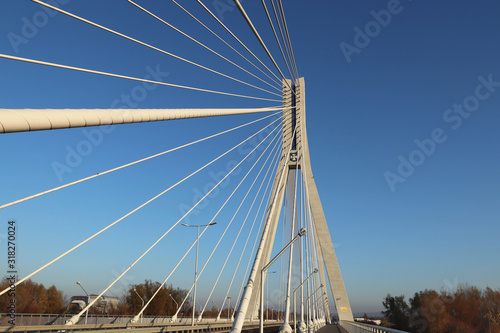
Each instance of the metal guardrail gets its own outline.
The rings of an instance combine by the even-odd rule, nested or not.
[[[95,332],[118,333],[130,333],[132,328],[135,333],[153,333],[157,332],[168,333],[192,333],[215,332],[227,332],[232,328],[232,323],[227,323],[225,324],[208,324],[191,326],[182,324],[178,325],[151,324],[149,325],[138,324],[122,325],[105,324],[99,325],[73,325],[69,326],[63,325],[51,325],[29,326],[8,326],[0,327],[0,332],[50,333],[66,333],[90,331]]]
[[[407,333],[409,332],[398,330],[392,329],[374,325],[367,324],[363,324],[358,322],[344,321],[340,321],[339,323],[341,327],[345,329],[350,333],[363,333],[367,332],[384,333]]]
[[[171,317],[144,317],[144,323],[129,324],[129,319],[134,316],[89,316],[88,320],[88,324],[82,324],[82,321],[75,325],[68,326],[64,325],[66,319],[70,319],[71,315],[54,315],[32,314],[16,314],[16,325],[10,325],[6,322],[10,319],[10,314],[1,313],[0,316],[0,333],[5,332],[16,333],[20,332],[29,333],[67,333],[87,331],[109,333],[130,333],[132,328],[134,333],[223,333],[228,332],[232,329],[233,322],[228,320],[221,320],[215,323],[215,318],[207,318],[204,323],[199,321],[195,326],[191,326],[191,317],[177,318],[183,322],[170,322]],[[259,325],[258,321],[245,323],[243,330],[254,329],[258,329]],[[277,321],[266,321],[264,326],[269,327],[282,323]],[[111,318],[115,319],[113,323],[101,323]],[[90,318],[100,323],[89,323]]]
[[[16,326],[29,326],[52,325],[63,325],[74,315],[70,314],[25,314],[18,313],[13,314]],[[83,314],[76,325],[94,325],[118,324],[127,325],[134,316],[120,315],[88,315],[87,319]],[[144,316],[139,320],[138,324],[167,324],[171,325],[182,324],[190,324],[193,317],[178,317],[176,322],[171,322],[171,316]],[[218,321],[214,318],[204,318],[195,324],[226,323],[230,322],[229,320],[222,318]],[[11,318],[9,313],[0,313],[0,326],[10,326],[9,321]]]

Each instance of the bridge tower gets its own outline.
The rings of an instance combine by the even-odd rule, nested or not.
[[[299,78],[294,83],[290,80],[283,80],[283,146],[282,153],[274,181],[273,188],[266,214],[266,218],[259,245],[248,281],[239,306],[231,333],[240,333],[244,320],[250,320],[258,318],[261,277],[261,270],[269,262],[285,194],[285,189],[290,183],[295,181],[294,177],[289,177],[294,169],[300,168],[305,180],[305,185],[308,196],[313,223],[318,255],[320,277],[322,285],[322,294],[327,305],[328,301],[326,294],[326,279],[328,279],[333,295],[335,305],[340,320],[353,321],[353,315],[343,281],[338,263],[311,168],[306,129],[305,104],[305,83],[304,78]],[[285,313],[289,313],[290,304],[288,296],[286,307]],[[265,282],[266,272],[262,276]],[[324,268],[326,269],[327,276],[325,276]]]

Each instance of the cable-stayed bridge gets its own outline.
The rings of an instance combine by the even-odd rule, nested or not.
[[[277,326],[281,332],[314,332],[331,323],[331,313],[335,312],[345,329],[353,323],[353,316],[317,188],[311,165],[306,128],[306,82],[296,63],[286,17],[286,2],[277,1],[214,3],[215,9],[200,0],[187,3],[171,0],[161,4],[144,1],[122,1],[120,5],[155,27],[164,29],[180,38],[179,42],[161,43],[135,33],[133,20],[122,29],[116,28],[115,17],[109,23],[91,11],[102,6],[96,3],[30,0],[37,11],[23,29],[28,33],[41,30],[45,21],[57,16],[60,30],[84,26],[93,34],[103,34],[121,48],[128,44],[174,61],[181,69],[190,68],[186,77],[171,77],[158,68],[147,67],[147,76],[100,68],[98,58],[84,66],[58,56],[50,58],[44,46],[34,55],[0,54],[1,61],[15,69],[27,66],[48,85],[65,73],[82,82],[93,79],[112,85],[117,81],[138,84],[129,92],[112,101],[111,108],[59,107],[4,108],[0,110],[0,130],[6,139],[29,131],[28,140],[42,131],[47,137],[88,127],[86,139],[67,149],[65,164],[56,160],[51,166],[59,181],[58,185],[45,181],[29,193],[20,192],[18,198],[2,202],[0,208],[6,218],[21,216],[22,212],[35,211],[50,230],[50,218],[66,221],[55,232],[61,241],[51,241],[50,250],[32,251],[23,270],[14,250],[7,273],[16,275],[15,281],[0,292],[4,299],[23,282],[39,277],[76,281],[70,272],[92,271],[92,279],[99,281],[99,269],[116,260],[122,267],[106,285],[92,282],[100,287],[96,297],[89,298],[77,312],[52,328],[39,328],[35,330],[61,330],[128,328],[155,331],[177,331],[186,325],[197,331],[226,330],[237,333],[250,326],[264,330],[264,325]],[[191,133],[192,140],[171,144],[176,138],[167,131],[157,140],[170,143],[160,150],[141,149],[134,159],[113,161],[111,156],[101,156],[107,163],[93,173],[78,177],[72,174],[115,126],[134,130],[133,126],[158,126],[149,123],[188,119],[197,122]],[[160,287],[142,303],[140,310],[127,318],[105,324],[87,324],[88,311],[92,307],[139,275],[149,278],[150,274],[162,277]],[[164,320],[148,319],[148,309],[163,286],[183,282],[187,290],[175,313]],[[179,94],[173,103],[162,101],[162,107],[137,107],[147,94],[157,89],[170,89]],[[231,8],[247,32],[244,41],[220,17],[221,8]],[[223,128],[201,136],[201,119],[215,129],[209,117],[224,117]],[[18,222],[19,235],[37,243],[35,226],[30,230]],[[13,44],[20,48],[26,37],[11,35]],[[190,29],[180,28],[173,24],[180,15]],[[212,308],[215,304],[219,314],[214,318],[203,316]],[[191,306],[191,314],[181,319],[185,306]],[[270,299],[272,303],[271,316],[278,310],[277,320],[269,318]],[[86,206],[70,208],[72,199]],[[225,306],[230,318],[220,319]],[[219,69],[221,63],[232,68],[226,72]],[[22,161],[11,161],[13,169]],[[98,218],[98,223],[83,222]],[[4,330],[16,331],[12,325]],[[191,77],[194,70],[201,76]],[[197,32],[208,39],[197,38]],[[48,150],[40,154],[53,154]]]

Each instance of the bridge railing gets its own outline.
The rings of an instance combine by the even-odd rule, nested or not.
[[[138,323],[134,324],[81,324],[68,326],[61,324],[23,325],[15,324],[17,325],[0,326],[0,333],[83,333],[93,331],[115,333],[128,333],[132,332],[141,333],[155,333],[159,332],[166,333],[226,333],[230,331],[233,324],[232,321],[204,323],[198,322],[195,326],[191,326],[191,322],[185,319],[183,323],[146,323],[142,324]],[[256,331],[259,326],[257,321],[246,322],[242,331],[244,333],[248,330],[248,333]],[[281,323],[277,322],[266,322],[265,327],[277,330]],[[23,315],[24,320],[28,317],[25,313]]]
[[[21,326],[61,325],[66,324],[64,323],[74,315],[70,314],[35,314],[17,313],[12,315],[15,319],[15,324]],[[134,316],[122,315],[99,315],[91,314],[86,318],[83,314],[76,325],[91,325],[120,324],[127,325]],[[171,322],[171,316],[145,316],[138,321],[138,323],[149,324],[190,324],[193,317],[177,317],[176,322]],[[11,318],[11,313],[0,313],[0,326],[10,326],[9,321]],[[201,324],[216,323],[216,322],[216,318],[208,318],[208,316],[195,324]],[[224,323],[228,322],[228,319],[221,318],[217,323]]]
[[[198,324],[194,326],[179,324],[175,325],[157,324],[139,324],[117,325],[101,324],[103,325],[72,325],[68,326],[64,325],[50,325],[28,326],[0,326],[0,333],[81,333],[93,331],[94,332],[125,333],[130,333],[132,328],[135,333],[156,333],[160,332],[165,333],[218,333],[229,332],[232,326],[232,323],[214,323],[212,324]],[[255,329],[259,326],[255,325],[249,329]]]
[[[340,321],[339,323],[341,327],[345,329],[350,333],[363,333],[367,332],[384,333],[407,333],[409,332],[393,329],[387,328],[379,326],[348,321]]]

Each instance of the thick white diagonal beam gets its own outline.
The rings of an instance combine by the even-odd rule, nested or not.
[[[296,80],[296,92],[297,96],[296,111],[300,119],[301,139],[301,150],[304,156],[304,160],[301,166],[306,179],[306,185],[312,216],[314,223],[316,238],[319,244],[321,257],[323,258],[323,262],[318,263],[321,265],[325,265],[339,320],[353,321],[353,315],[333,245],[328,227],[311,167],[306,127],[305,98],[305,82],[303,77]],[[325,276],[321,276],[322,282]]]
[[[243,114],[278,111],[282,110],[282,107],[269,107],[267,108],[246,108],[224,109],[0,109],[0,133],[6,133],[30,131],[58,129],[93,126],[121,124],[170,120]]]

